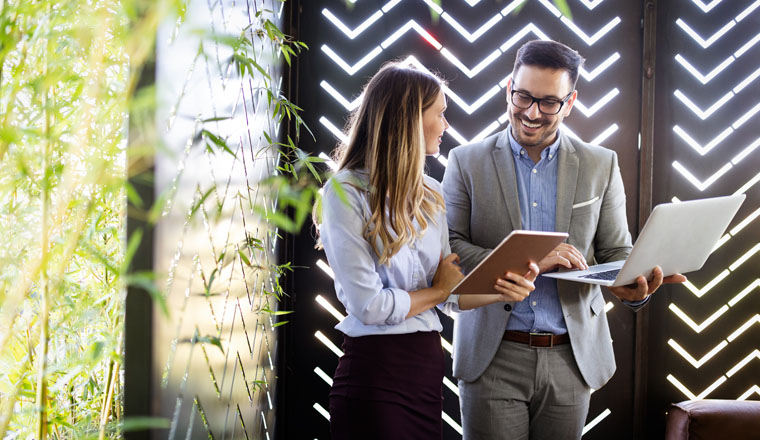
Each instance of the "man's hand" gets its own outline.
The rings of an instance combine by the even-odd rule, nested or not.
[[[552,251],[538,263],[539,273],[543,273],[561,267],[568,269],[572,269],[574,268],[582,270],[588,269],[588,266],[583,255],[574,246],[565,243],[561,243]]]
[[[634,284],[628,286],[608,287],[609,290],[617,297],[622,300],[633,302],[641,301],[656,291],[662,284],[681,283],[685,282],[687,278],[680,274],[676,274],[663,278],[663,273],[660,267],[656,266],[653,271],[651,280],[646,280],[644,276],[639,276]]]

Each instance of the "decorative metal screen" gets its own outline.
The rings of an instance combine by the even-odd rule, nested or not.
[[[689,282],[666,289],[653,312],[651,336],[652,355],[650,369],[652,400],[663,402],[705,398],[760,399],[760,344],[758,337],[760,318],[760,177],[760,133],[757,129],[760,113],[760,1],[679,0],[676,7],[661,9],[658,19],[657,96],[655,147],[654,201],[664,202],[733,194],[746,194],[747,199],[701,271],[689,275]]]
[[[317,136],[312,152],[326,158],[337,143],[349,112],[359,105],[361,88],[386,60],[394,59],[439,73],[450,82],[445,90],[448,101],[447,117],[451,126],[444,136],[440,155],[428,161],[429,174],[441,180],[450,148],[484,138],[501,130],[507,121],[505,89],[518,47],[532,39],[554,39],[572,46],[588,59],[578,84],[579,98],[563,130],[590,142],[604,145],[619,152],[628,198],[629,223],[635,226],[637,197],[639,104],[641,43],[640,38],[641,5],[622,0],[570,1],[572,20],[562,14],[549,0],[521,1],[450,0],[438,3],[428,0],[355,1],[329,0],[300,2],[300,38],[310,45],[310,52],[300,61],[299,104],[307,110],[307,120]],[[313,251],[313,238],[307,234],[295,240],[296,265],[310,267],[294,275],[295,306],[293,359],[288,370],[292,386],[286,417],[294,423],[284,428],[283,438],[329,438],[328,397],[331,378],[341,352],[342,334],[333,328],[346,312],[335,296],[330,269],[323,254]],[[607,305],[619,368],[614,379],[604,388],[594,393],[584,433],[586,438],[606,438],[632,426],[633,324],[632,313],[611,298]],[[444,382],[444,438],[461,438],[457,386],[449,370]],[[444,316],[443,346],[450,354],[452,321]]]

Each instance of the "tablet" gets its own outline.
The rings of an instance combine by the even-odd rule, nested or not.
[[[568,233],[514,230],[452,290],[451,294],[501,294],[493,288],[497,279],[503,276],[506,271],[522,275],[529,271],[529,265],[531,261],[538,262],[568,237]]]

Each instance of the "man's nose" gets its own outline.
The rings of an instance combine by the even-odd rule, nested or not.
[[[525,110],[525,115],[532,119],[536,119],[540,117],[541,113],[539,109],[539,103],[537,102],[533,102],[529,108]]]

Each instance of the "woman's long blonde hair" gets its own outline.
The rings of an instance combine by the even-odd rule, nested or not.
[[[425,110],[433,105],[442,89],[443,81],[428,73],[412,68],[403,67],[394,62],[385,64],[365,87],[361,106],[352,114],[347,127],[348,143],[340,145],[336,151],[335,158],[340,170],[367,170],[369,174],[369,201],[371,216],[366,225],[364,234],[380,261],[383,265],[405,245],[414,241],[426,230],[429,221],[435,222],[435,215],[445,207],[443,197],[424,182],[425,145],[422,115]],[[415,230],[413,220],[417,220],[420,231]]]

